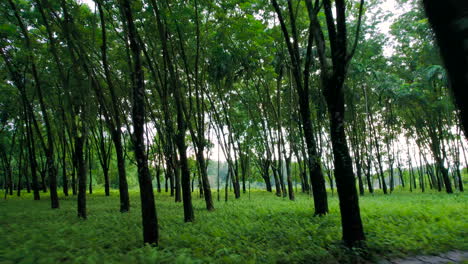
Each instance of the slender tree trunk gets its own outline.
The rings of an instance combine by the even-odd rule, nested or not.
[[[453,193],[453,191],[450,179],[448,173],[448,169],[446,168],[445,167],[442,160],[440,158],[437,162],[438,167],[442,175],[443,182],[445,186],[446,192],[450,194],[451,193]]]
[[[31,193],[31,186],[28,175],[28,167],[29,165],[27,157],[25,160],[24,171],[23,169],[26,182],[26,187],[27,193]],[[26,144],[28,144],[27,141]]]
[[[219,145],[218,148],[218,152],[217,169],[217,200],[219,203],[220,199],[220,164],[219,149]]]
[[[27,112],[27,118],[26,116],[27,122],[26,121],[27,125],[28,134],[27,132],[28,144],[28,150],[30,165],[32,182],[32,186],[34,198],[34,200],[40,200],[39,188],[38,184],[37,171],[37,164],[35,154],[36,153],[35,149],[35,145],[33,132],[31,126],[31,118],[32,118]]]
[[[117,128],[117,130],[111,133],[113,140],[116,152],[117,163],[119,179],[119,183],[120,205],[120,212],[126,212],[130,210],[130,206],[128,190],[128,185],[126,177],[125,160],[123,150],[122,140],[121,137],[120,128]]]
[[[181,174],[180,164],[180,160],[178,160],[177,163],[178,164],[176,168],[175,169],[174,177],[175,179],[174,190],[175,188],[175,202],[182,202],[182,197],[181,182],[181,178],[180,174]]]
[[[204,154],[199,151],[197,153],[197,158],[201,180],[202,185],[203,189],[206,207],[208,211],[210,211],[214,210],[214,207],[212,199],[212,195],[206,168],[206,162],[204,156],[202,155]]]
[[[66,144],[65,133],[66,132],[62,131],[62,175],[62,186],[64,195],[66,196],[70,195],[68,193],[68,179],[67,175],[66,156]],[[61,114],[63,115],[62,122],[64,122],[64,113]],[[64,127],[63,130],[65,130]]]
[[[22,186],[21,179],[22,181],[22,176],[24,172],[23,167],[24,167],[23,163],[24,161],[23,150],[24,140],[22,136],[19,146],[20,147],[20,151],[18,161],[18,173],[17,192],[17,196],[20,197],[21,193]]]
[[[276,195],[276,196],[281,197],[282,195],[282,190],[279,177],[278,176],[278,170],[275,168],[272,169],[275,183]]]
[[[111,135],[115,148],[116,152],[119,182],[120,206],[120,212],[126,212],[130,210],[130,207],[127,178],[126,179],[125,159],[123,153],[121,122],[120,115],[118,109],[118,101],[110,74],[110,70],[107,61],[107,38],[104,14],[102,8],[102,0],[98,0],[96,2],[99,10],[101,23],[102,37],[101,55],[107,84],[111,95],[112,103],[113,124],[106,118],[106,122],[107,122],[111,131]],[[105,118],[108,114],[104,110]]]
[[[272,187],[269,173],[269,169],[267,166],[263,174],[263,176],[266,186],[266,188],[268,192],[272,192]]]
[[[161,193],[161,170],[159,166],[158,165],[156,172],[157,188],[157,192],[160,193]]]
[[[88,141],[88,162],[89,178],[89,194],[91,194],[93,193],[92,182],[92,160],[91,151],[91,147]]]
[[[76,131],[75,142],[75,156],[77,161],[78,179],[78,217],[85,219],[87,218],[86,201],[86,163],[84,157],[83,158],[84,152],[83,150],[84,146],[84,130],[80,128],[76,128],[81,130],[82,135],[78,135],[78,131]]]
[[[296,34],[295,20],[292,9],[292,5],[290,1],[288,1],[288,7],[291,19],[291,23],[294,40],[294,48],[292,43],[280,9],[276,0],[271,0],[271,1],[279,19],[284,38],[293,64],[293,74],[295,82],[295,87],[299,96],[299,106],[305,140],[307,147],[309,174],[312,186],[312,190],[314,195],[315,215],[324,215],[328,213],[328,208],[327,195],[325,185],[325,181],[320,163],[320,158],[317,154],[317,145],[313,135],[311,116],[310,108],[309,104],[308,69],[307,65],[310,65],[309,58],[306,59],[306,64],[304,78],[304,83],[301,74],[301,64],[299,56],[299,51]]]
[[[138,167],[138,176],[140,191],[141,206],[143,222],[143,232],[144,242],[157,245],[158,241],[159,233],[152,183],[148,167],[148,162],[145,150],[143,133],[144,135],[145,97],[145,88],[143,72],[140,55],[141,49],[137,40],[137,31],[133,20],[133,16],[129,0],[121,0],[120,2],[128,29],[128,38],[130,42],[130,47],[132,52],[133,66],[133,94],[132,115],[134,131],[134,145],[135,155]]]
[[[370,119],[370,123],[371,129],[373,132],[374,143],[376,151],[376,155],[378,167],[378,174],[380,178],[381,183],[384,194],[387,194],[387,185],[385,179],[385,177],[382,164],[382,158],[380,150],[379,142],[377,138],[377,134],[376,130],[374,126],[374,121],[372,113],[371,112],[369,113]]]
[[[72,162],[73,164],[72,175],[72,179],[71,183],[72,187],[72,194],[75,195],[76,195],[76,189],[77,191],[76,184],[76,178],[77,166],[77,161],[75,148],[77,147],[73,146]]]
[[[288,188],[289,199],[292,201],[296,200],[295,199],[293,187],[291,171],[291,158],[287,156],[285,161],[287,178]]]
[[[330,132],[333,150],[335,172],[335,176],[340,203],[341,221],[343,232],[343,240],[349,245],[353,245],[357,242],[365,239],[360,213],[358,197],[356,188],[351,159],[346,141],[346,137],[344,129],[344,108],[343,79],[339,80],[333,79],[327,81],[326,86],[327,93],[325,94],[329,110],[330,122]]]
[[[198,181],[199,193],[200,198],[202,198],[204,195],[202,183],[201,177],[198,177]],[[191,177],[195,178],[196,174],[194,173],[195,174]]]
[[[306,3],[311,23],[311,35],[313,30],[320,61],[321,65],[321,78],[324,89],[322,91],[326,100],[328,108],[330,123],[330,132],[334,161],[335,177],[340,204],[341,222],[343,233],[343,240],[349,247],[354,246],[360,246],[360,242],[366,239],[365,238],[360,214],[359,199],[356,187],[352,163],[347,144],[344,126],[345,107],[344,88],[343,86],[347,72],[347,65],[353,56],[354,50],[348,53],[347,48],[347,37],[345,3],[343,0],[338,0],[335,2],[336,12],[336,21],[332,13],[331,1],[327,0],[323,1],[329,35],[329,39],[331,43],[331,52],[333,64],[331,68],[325,58],[325,41],[318,21],[317,14],[313,9],[311,0],[307,0]],[[361,1],[358,21],[357,32],[355,38],[359,38],[359,30],[362,13],[363,0]]]
[[[225,181],[225,202],[229,201],[228,200],[228,193],[229,177],[230,171],[228,170],[226,174]]]

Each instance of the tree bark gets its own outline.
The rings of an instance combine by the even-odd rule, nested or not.
[[[316,14],[313,9],[311,1],[307,0],[306,2],[313,29],[316,43],[320,54],[321,72],[322,82],[324,86],[323,92],[328,106],[330,121],[330,132],[334,159],[335,175],[340,204],[341,220],[343,235],[343,240],[347,246],[359,246],[361,241],[365,240],[364,232],[360,214],[359,203],[352,163],[346,140],[346,136],[344,128],[344,120],[345,106],[343,86],[347,71],[347,65],[352,57],[354,50],[348,53],[347,48],[347,38],[346,25],[345,4],[343,0],[335,0],[336,12],[336,22],[333,17],[331,9],[331,0],[324,0],[324,7],[327,23],[333,64],[330,68],[325,58],[325,43]],[[361,1],[359,16],[359,23],[362,16],[362,8],[363,2]],[[359,34],[359,25],[355,37],[357,38]]]
[[[107,39],[105,19],[101,0],[96,1],[100,16],[102,35],[101,57],[103,64],[106,81],[111,95],[112,107],[111,106],[112,111],[113,123],[110,119],[108,113],[104,109],[104,116],[106,117],[106,121],[111,131],[111,135],[116,151],[119,180],[120,208],[120,212],[126,212],[130,210],[130,206],[127,180],[126,175],[125,160],[123,152],[121,125],[121,121],[120,114],[118,110],[119,105],[114,86],[111,78],[110,71],[107,59]]]
[[[157,245],[159,236],[158,229],[158,224],[151,178],[149,171],[147,157],[145,152],[144,139],[145,94],[145,88],[143,70],[140,57],[141,53],[140,43],[137,40],[137,30],[135,26],[132,12],[129,0],[121,0],[120,2],[128,29],[127,35],[130,42],[130,47],[132,52],[133,66],[133,76],[132,80],[133,90],[132,115],[134,132],[132,136],[138,169],[138,176],[140,191],[141,206],[143,222],[143,235],[145,243]]]
[[[86,174],[86,164],[85,160],[83,156],[84,152],[83,153],[85,138],[85,130],[78,126],[75,132],[75,156],[77,161],[78,187],[78,195],[77,199],[78,205],[77,210],[78,208],[78,217],[85,219],[87,218],[86,201],[86,183],[87,179]]]
[[[293,68],[293,74],[295,82],[295,86],[299,96],[299,104],[300,112],[305,139],[307,147],[309,174],[312,186],[312,190],[314,195],[315,215],[324,215],[328,213],[328,208],[327,195],[325,185],[325,181],[320,163],[320,158],[317,154],[317,145],[313,136],[311,116],[309,102],[308,80],[309,76],[308,74],[310,63],[310,52],[308,52],[308,58],[306,58],[306,64],[304,72],[304,84],[301,74],[298,43],[295,26],[295,20],[292,9],[292,4],[290,0],[288,0],[288,7],[291,19],[291,23],[294,40],[294,48],[293,46],[280,9],[276,0],[271,0],[278,17],[286,44],[290,55]],[[311,47],[312,42],[310,37],[308,47]]]

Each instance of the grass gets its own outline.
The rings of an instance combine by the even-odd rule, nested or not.
[[[137,192],[131,192],[131,212],[122,214],[118,212],[119,203],[118,193],[113,192],[109,198],[99,192],[88,196],[88,220],[81,220],[76,217],[76,197],[62,197],[60,210],[51,210],[48,198],[44,193],[41,201],[33,201],[31,194],[0,201],[0,263],[299,263],[329,263],[356,262],[365,259],[372,262],[382,257],[399,257],[416,254],[433,254],[456,249],[468,251],[468,195],[460,193],[449,195],[442,193],[409,193],[401,191],[388,195],[377,194],[373,196],[367,195],[360,199],[362,217],[367,238],[367,247],[363,250],[347,250],[340,244],[341,230],[337,196],[329,197],[330,214],[324,217],[313,217],[313,200],[305,194],[297,194],[297,200],[293,202],[262,191],[253,191],[249,200],[247,193],[241,199],[215,203],[216,210],[208,213],[204,208],[204,201],[195,195],[193,199],[196,219],[195,223],[184,223],[182,204],[176,203],[165,193],[155,195],[160,223],[160,247],[142,246],[142,236],[139,197]]]

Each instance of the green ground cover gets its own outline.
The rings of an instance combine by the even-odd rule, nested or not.
[[[322,263],[355,262],[364,258],[371,263],[382,257],[398,257],[415,254],[433,254],[456,249],[468,251],[468,195],[461,193],[449,195],[442,193],[412,193],[398,191],[390,195],[367,195],[361,198],[361,211],[368,243],[364,250],[348,250],[340,245],[341,230],[337,196],[329,194],[330,214],[324,217],[313,217],[313,200],[305,194],[297,194],[297,200],[293,202],[262,191],[253,191],[250,196],[246,194],[239,200],[215,202],[216,211],[205,212],[203,200],[194,194],[195,223],[183,223],[182,203],[177,204],[165,193],[157,194],[156,198],[161,237],[159,248],[143,246],[138,192],[131,192],[131,212],[122,214],[118,212],[118,192],[113,192],[109,198],[98,192],[88,196],[88,220],[81,220],[76,217],[76,197],[61,198],[61,210],[50,210],[48,196],[43,194],[42,201],[33,201],[31,195],[0,200],[0,263],[276,263]]]

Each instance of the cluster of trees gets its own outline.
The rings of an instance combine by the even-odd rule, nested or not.
[[[377,25],[384,18],[376,1],[301,1],[282,0],[260,1],[166,1],[144,0],[95,1],[91,6],[71,0],[8,0],[0,2],[0,74],[2,79],[0,101],[0,155],[5,197],[26,188],[39,201],[41,189],[50,192],[51,208],[59,208],[58,190],[61,186],[64,195],[77,194],[79,217],[86,218],[86,189],[92,192],[92,178],[101,178],[107,196],[113,183],[118,186],[121,212],[130,211],[127,168],[136,166],[142,207],[144,242],[158,244],[158,229],[153,184],[161,191],[162,182],[177,202],[183,202],[184,221],[195,221],[192,200],[193,181],[197,177],[208,211],[215,209],[208,172],[209,158],[215,144],[228,164],[226,175],[217,175],[218,201],[220,182],[225,185],[225,201],[231,187],[235,198],[240,198],[249,181],[263,181],[268,192],[294,200],[293,181],[300,181],[302,191],[313,193],[316,216],[328,214],[326,186],[338,188],[344,240],[348,245],[356,245],[365,239],[359,211],[358,194],[374,193],[374,179],[386,195],[398,185],[425,190],[426,186],[451,193],[457,188],[463,192],[460,156],[466,162],[465,141],[456,109],[448,93],[448,80],[424,13],[411,0],[412,9],[398,18],[392,26],[394,53],[384,57],[384,48],[390,37],[379,32]],[[99,175],[92,176],[94,160],[99,160]],[[109,173],[114,164],[117,168],[116,179]]]

